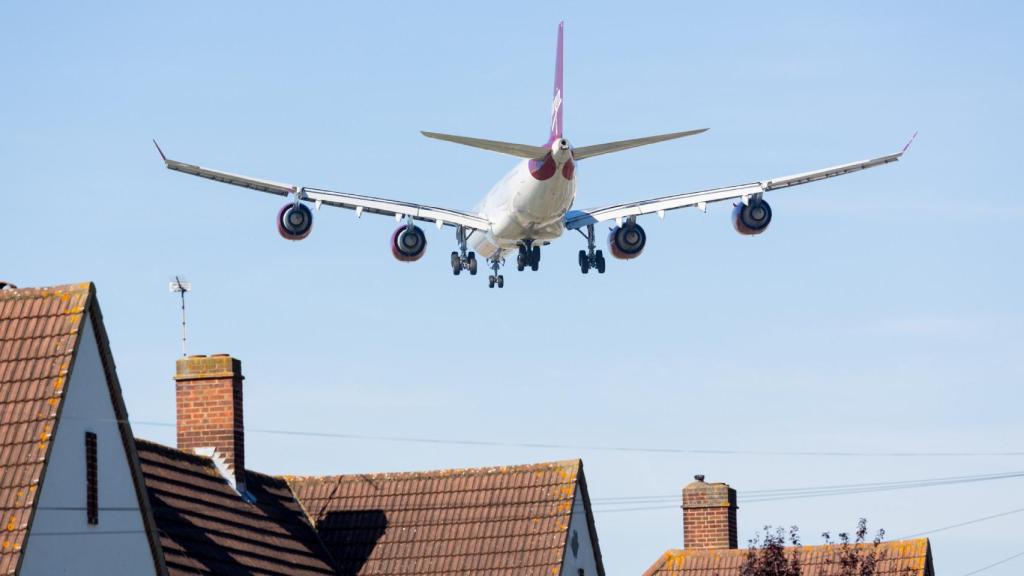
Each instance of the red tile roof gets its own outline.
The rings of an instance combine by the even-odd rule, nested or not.
[[[136,445],[142,467],[147,492],[168,571],[171,576],[204,574],[233,575],[332,575],[336,573],[331,559],[286,483],[279,479],[246,470],[246,489],[255,499],[254,503],[246,502],[219,473],[211,459],[136,438]]]
[[[57,415],[61,407],[64,389],[69,378],[83,317],[91,296],[91,283],[40,289],[0,289],[0,574],[14,573],[18,567],[44,468],[50,449]]]
[[[739,576],[749,550],[737,549],[720,549],[716,550],[668,550],[645,572],[643,576]],[[880,576],[934,576],[929,540],[925,538],[880,543],[877,549],[878,564],[876,574]],[[799,551],[803,576],[825,576],[836,573],[836,561],[839,545],[801,546]],[[860,545],[860,549],[866,552],[872,545]],[[787,553],[792,554],[794,548],[787,548]]]
[[[604,575],[580,460],[530,465],[388,474],[366,474],[323,477],[285,477],[315,525],[321,538],[337,562],[340,574],[381,575],[494,574],[551,576],[560,572],[577,484],[581,489],[600,574]]]

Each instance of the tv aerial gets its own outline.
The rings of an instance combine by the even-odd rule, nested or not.
[[[169,289],[171,293],[180,293],[181,303],[181,330],[182,352],[183,357],[187,355],[187,331],[186,314],[185,295],[192,290],[192,284],[179,276],[175,276],[173,280],[169,283]]]

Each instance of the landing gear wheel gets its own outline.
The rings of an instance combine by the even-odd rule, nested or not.
[[[540,246],[535,245],[532,249],[530,255],[530,266],[533,271],[537,271],[539,269],[540,255]]]
[[[589,258],[585,250],[579,250],[578,261],[580,269],[583,274],[587,274],[589,270],[590,266],[589,262]]]
[[[596,253],[596,268],[599,274],[604,274],[606,267],[606,262],[602,251],[598,250]]]
[[[489,288],[494,288],[496,282],[496,278],[493,274],[489,276],[488,284]]]
[[[451,263],[452,271],[455,276],[459,275],[463,267],[461,258],[458,252],[453,251],[451,254]]]
[[[523,271],[527,265],[527,256],[525,251],[520,247],[520,252],[517,256],[517,261],[516,265],[517,267],[517,271]]]
[[[471,275],[477,275],[477,262],[476,257],[474,252],[469,252],[467,258],[467,262],[465,267]]]
[[[504,280],[503,275],[498,275],[496,281],[498,289],[499,288],[503,288],[504,284]]]

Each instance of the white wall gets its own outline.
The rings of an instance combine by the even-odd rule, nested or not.
[[[88,314],[82,320],[82,339],[71,377],[65,388],[66,394],[49,461],[40,491],[37,511],[26,544],[21,574],[25,576],[73,574],[79,576],[126,574],[136,575],[155,574],[155,569],[127,459],[118,428],[91,320]],[[88,525],[86,515],[86,476],[84,435],[87,430],[97,434],[99,525]]]
[[[578,576],[580,568],[584,570],[583,575],[588,576],[597,576],[597,566],[594,549],[583,503],[582,491],[577,484],[567,540],[563,558],[562,576]],[[575,531],[579,545],[575,557],[572,550],[573,535]]]

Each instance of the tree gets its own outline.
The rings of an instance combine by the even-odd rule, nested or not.
[[[839,533],[835,541],[828,532],[822,534],[827,550],[824,555],[824,566],[812,572],[828,574],[832,576],[880,576],[879,568],[886,558],[887,551],[880,546],[885,534],[884,530],[879,530],[869,543],[867,539],[868,533],[867,520],[862,518],[858,521],[857,528],[852,537],[847,531]],[[802,576],[806,567],[801,554],[798,528],[794,526],[787,531],[766,525],[763,536],[757,534],[750,542],[747,556],[740,572],[741,576]],[[901,574],[914,574],[908,566]]]

